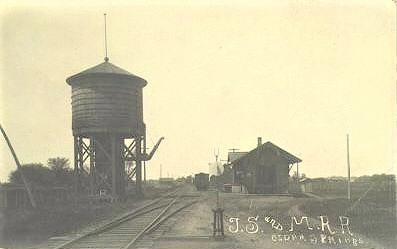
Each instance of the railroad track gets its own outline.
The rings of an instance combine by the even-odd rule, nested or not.
[[[117,249],[130,249],[134,248],[138,245],[148,247],[153,244],[154,240],[160,237],[163,232],[160,228],[172,217],[188,207],[200,201],[199,196],[190,195],[186,195],[182,192],[177,190],[157,199],[126,214],[94,229],[85,233],[67,239],[63,238],[50,245],[39,247],[36,248],[61,249]]]

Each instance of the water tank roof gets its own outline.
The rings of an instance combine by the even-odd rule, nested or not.
[[[81,77],[92,75],[117,75],[121,76],[126,77],[144,82],[144,85],[146,85],[146,80],[127,71],[107,61],[104,62],[99,64],[67,78],[66,81],[69,84],[74,80]]]

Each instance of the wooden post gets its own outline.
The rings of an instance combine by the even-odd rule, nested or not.
[[[217,188],[216,192],[216,196],[217,200],[216,198],[217,205],[216,206],[218,209],[220,207],[219,198],[219,191]]]
[[[349,149],[349,134],[347,134],[347,163],[348,173],[347,188],[347,192],[348,190],[347,196],[350,201],[351,198],[351,193],[350,172],[350,166]]]
[[[30,187],[22,171],[22,167],[12,146],[10,141],[7,136],[3,128],[0,123],[0,129],[5,139],[12,154],[18,169],[21,175],[21,177],[27,191],[30,202],[33,208],[36,208],[37,206],[33,195]]]
[[[8,194],[9,192],[5,190],[2,192],[4,193],[3,197],[4,205],[5,208],[8,208]]]
[[[143,183],[146,184],[146,161],[143,161],[143,166],[144,176]]]

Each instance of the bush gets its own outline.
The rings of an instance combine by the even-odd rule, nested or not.
[[[49,168],[39,163],[31,163],[33,164],[28,164],[22,165],[21,169],[17,169],[17,170],[11,172],[9,179],[10,183],[21,184],[23,184],[21,174],[21,170],[22,172],[29,184],[31,184],[35,186],[40,186],[44,187],[51,186],[55,185],[55,175],[53,171]]]
[[[58,158],[50,158],[47,163],[48,167],[47,167],[40,163],[36,163],[26,164],[22,165],[21,169],[18,169],[12,172],[9,177],[9,182],[16,184],[23,184],[22,178],[20,172],[22,171],[28,183],[38,187],[66,186],[71,186],[73,183],[73,172],[69,166],[69,160],[65,158]]]

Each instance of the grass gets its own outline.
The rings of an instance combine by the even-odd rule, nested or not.
[[[300,206],[303,212],[313,217],[321,215],[327,215],[331,221],[339,221],[339,216],[347,216],[350,220],[350,227],[353,233],[356,232],[389,248],[393,248],[397,243],[396,234],[397,230],[396,217],[396,201],[394,188],[390,191],[374,188],[375,189],[359,190],[352,192],[352,197],[349,201],[345,196],[345,192],[335,192],[330,193],[324,192],[314,194],[326,197],[332,196],[332,198],[327,198],[320,200],[312,200]],[[335,226],[338,225],[337,223],[331,224]]]
[[[3,210],[0,216],[1,231],[0,238],[0,247],[19,248],[26,246],[37,244],[50,237],[60,236],[78,231],[87,226],[94,226],[104,220],[111,219],[125,212],[135,206],[140,205],[135,199],[130,199],[125,202],[108,203],[104,203],[93,205],[86,202],[81,202],[77,204],[72,202],[51,206],[43,206],[36,209],[14,210]],[[144,190],[146,199],[150,199],[158,197],[162,193],[168,191],[168,189],[157,189],[148,187]]]

